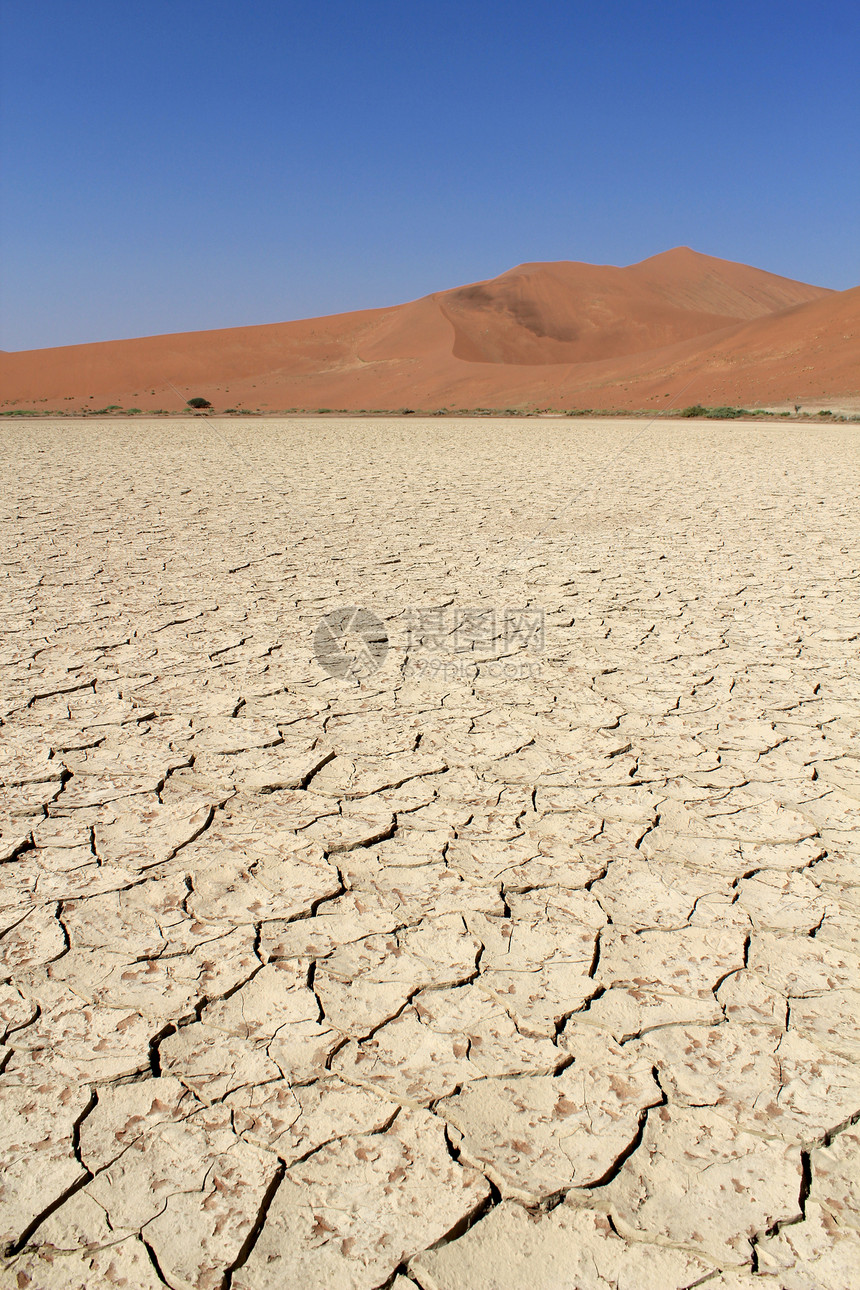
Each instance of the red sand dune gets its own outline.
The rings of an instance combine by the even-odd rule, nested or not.
[[[185,396],[204,395],[218,408],[328,408],[356,410],[527,407],[659,408],[680,401],[751,406],[789,401],[853,399],[860,395],[857,355],[860,288],[835,293],[681,247],[625,268],[569,262],[522,265],[494,279],[438,293],[401,306],[279,324],[152,337],[0,355],[0,400],[5,405],[71,410],[114,405],[180,410]]]

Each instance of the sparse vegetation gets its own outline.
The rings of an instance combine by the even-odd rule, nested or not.
[[[679,415],[685,418],[728,419],[765,417],[772,417],[777,414],[762,408],[753,410],[727,405],[723,405],[716,407],[708,407],[697,403],[681,410]]]
[[[717,419],[733,419],[749,415],[746,409],[729,406],[721,406],[706,410],[707,417]]]
[[[796,419],[800,421],[834,424],[858,421],[858,416],[825,409],[794,412],[789,410],[777,411],[765,408],[750,409],[725,405],[711,407],[696,403],[685,408],[659,411],[654,409],[580,408],[557,409],[526,407],[480,407],[417,409],[402,407],[397,409],[385,408],[376,409],[290,408],[273,411],[265,405],[255,408],[239,406],[225,408],[219,415],[249,416],[298,415],[333,415],[383,417],[401,416],[474,418],[483,417],[527,418],[542,414],[572,418],[630,418],[668,416],[717,420],[752,419]],[[142,415],[164,417],[182,414],[170,409],[125,408],[114,403],[97,409],[84,404],[75,409],[69,409],[65,414],[61,409],[47,410],[9,407],[0,409],[1,416],[61,416],[70,414],[80,416],[129,416]],[[199,396],[187,401],[186,408],[199,416],[214,406],[210,401]]]

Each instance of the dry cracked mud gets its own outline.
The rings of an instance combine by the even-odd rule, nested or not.
[[[2,1288],[249,1290],[682,1290],[850,1290],[860,1266],[860,603],[857,432],[850,428],[567,421],[303,420],[227,422],[38,422],[4,424],[0,768]],[[344,675],[330,675],[314,657],[329,614],[328,662],[341,649]]]

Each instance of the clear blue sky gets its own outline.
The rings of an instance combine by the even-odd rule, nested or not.
[[[290,0],[3,0],[2,348],[17,349],[154,333],[274,321],[393,303],[501,272],[522,261],[565,259],[624,265],[678,244],[838,289],[860,284],[860,8],[855,1],[799,3],[783,0]]]

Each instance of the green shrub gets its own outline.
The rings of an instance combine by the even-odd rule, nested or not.
[[[688,406],[681,411],[681,416],[687,418],[703,417],[707,415],[707,410],[702,404],[698,404]]]
[[[211,402],[204,398],[198,396],[187,400],[187,406],[196,409],[207,409],[212,407]]]
[[[749,415],[745,409],[728,406],[722,406],[714,408],[708,409],[707,414],[708,418],[723,419],[733,419],[744,416]]]

